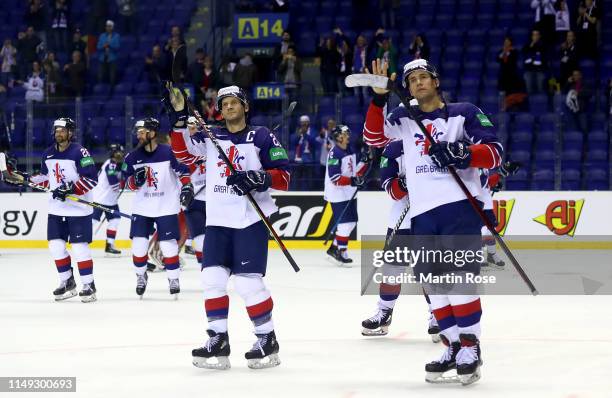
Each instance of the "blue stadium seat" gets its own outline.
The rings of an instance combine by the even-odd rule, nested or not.
[[[317,17],[317,22],[314,27],[315,27],[316,32],[323,35],[324,34],[330,34],[332,30],[333,18],[330,16],[321,16]]]
[[[593,130],[591,131],[590,131],[587,138],[590,146],[607,147],[609,140],[608,135],[605,131],[601,130]]]
[[[153,92],[153,88],[150,83],[146,82],[140,82],[135,85],[134,92],[135,95],[147,96],[152,94]]]
[[[531,145],[533,136],[531,132],[518,130],[512,132],[509,137],[510,143],[510,147],[512,151],[520,150],[531,151]]]
[[[462,47],[464,43],[463,36],[464,38],[463,31],[464,30],[458,29],[449,29],[451,30],[446,30],[445,34],[446,40],[446,45],[450,47],[451,46],[455,46]]]
[[[609,190],[609,183],[608,170],[601,168],[589,168],[585,166],[585,170],[586,190]]]
[[[530,96],[529,95],[529,99],[530,111],[534,114],[543,114],[548,112],[548,98],[546,94],[535,94]]]
[[[537,170],[545,168],[553,168],[554,166],[556,156],[554,150],[547,149],[544,149],[536,151],[535,156],[535,164]]]
[[[590,149],[589,149],[586,155],[586,159],[590,162],[594,162],[606,164],[608,159],[608,148],[606,147],[594,147]]]
[[[514,122],[515,127],[520,130],[526,130],[533,131],[534,129],[534,117],[532,114],[526,113],[521,113],[516,116]]]
[[[132,83],[120,83],[115,86],[113,90],[113,94],[116,96],[123,96],[130,95],[132,91],[133,85]]]
[[[582,152],[583,151],[572,148],[568,148],[563,150],[561,156],[561,165],[562,169],[566,170],[571,169],[575,170],[579,170],[581,166]]]
[[[489,13],[492,14],[496,12],[497,4],[498,3],[494,0],[480,0],[479,5],[479,14],[485,13]]]
[[[111,88],[109,84],[103,83],[97,83],[93,88],[92,96],[103,97],[107,97],[110,93]]]
[[[254,115],[250,120],[250,124],[257,126],[268,126],[268,119],[267,115]]]
[[[334,15],[336,12],[336,2],[330,1],[324,1],[320,3],[319,15]]]
[[[508,178],[506,182],[506,188],[509,190],[527,190],[529,186],[528,184],[529,180],[529,176],[526,170],[530,168],[530,166],[528,163],[525,163],[525,168],[520,169],[516,174]]]
[[[105,104],[103,109],[103,113],[102,113],[104,117],[112,118],[116,118],[121,116],[124,114],[125,110],[125,104],[122,102],[112,102],[110,101]]]
[[[603,112],[599,112],[590,115],[590,130],[601,130],[599,131],[605,130],[608,123],[606,116]]]
[[[347,115],[353,113],[359,112],[358,98],[354,96],[347,96],[349,97],[344,97],[342,98],[341,107],[342,113],[343,115]]]
[[[108,138],[109,142],[117,142],[125,145],[125,140],[126,134],[124,118],[122,117],[117,117],[115,118],[110,118],[109,126],[108,131]],[[162,120],[167,119],[163,118]]]
[[[360,113],[351,113],[353,114],[348,114],[342,117],[345,124],[354,125],[360,125],[361,127],[356,131],[351,131],[354,133],[360,133],[363,129],[363,124],[365,120],[364,114]]]
[[[451,13],[443,13],[445,14],[440,14],[436,16],[435,24],[440,30],[449,28],[449,27],[453,26],[454,20],[454,15]],[[440,45],[442,43],[437,41],[436,45]]]
[[[414,22],[414,27],[419,30],[424,30],[430,28],[433,24],[433,14],[420,14],[415,17]]]
[[[583,139],[583,134],[579,131],[567,131],[562,134],[562,137],[564,148],[573,147],[582,147]]]
[[[516,5],[514,1],[500,1],[499,4],[499,13],[509,13],[514,14],[516,11]]]
[[[529,164],[531,161],[531,152],[529,151],[520,151],[522,150],[514,151],[514,150],[508,155],[508,159],[510,159],[513,161],[519,162],[525,165]]]
[[[499,101],[499,97],[496,95],[486,95],[480,97],[480,108],[486,113],[495,113],[499,112],[500,108]]]
[[[532,178],[531,187],[532,190],[554,190],[554,172],[550,169],[537,169],[533,174]]]
[[[568,170],[563,170],[561,174],[561,190],[580,190],[580,172],[577,170],[570,169]]]
[[[463,79],[474,79],[478,81],[478,84],[482,76],[482,61],[468,61],[464,65]],[[466,57],[466,60],[471,58]]]
[[[543,113],[545,114],[540,113],[538,118],[540,129],[541,130],[554,130],[556,129],[557,119],[557,115],[554,113]]]
[[[472,26],[474,19],[474,14],[470,13],[460,12],[462,13],[457,14],[455,18],[455,26],[459,29],[465,30],[470,29],[468,28]],[[478,19],[474,22],[478,23]]]

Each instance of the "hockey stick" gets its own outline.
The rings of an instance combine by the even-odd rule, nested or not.
[[[190,113],[193,114],[204,132],[214,145],[219,155],[232,174],[236,174],[236,170],[217,140],[198,111],[188,97],[182,87],[178,87],[180,93]],[[300,269],[297,264],[276,232],[270,222],[257,203],[249,191],[246,195],[248,200],[260,218],[262,220],[294,270],[297,273]],[[169,90],[173,90],[171,85]]]
[[[397,96],[428,141],[432,144],[435,142],[429,131],[425,127],[412,108],[407,97],[403,95],[393,81],[383,76],[367,74],[348,75],[345,81],[346,87],[366,86],[385,89],[391,91]],[[538,291],[517,260],[481,208],[477,201],[472,195],[457,173],[456,169],[452,166],[448,167],[449,172],[467,198],[472,207],[481,219],[484,224],[494,237],[517,271],[533,295],[537,295]]]
[[[288,107],[284,114],[284,118],[289,118],[293,112],[297,104],[297,101],[292,101],[288,106]],[[278,124],[277,124],[270,130],[272,131],[276,131],[281,125],[280,123]]]
[[[94,236],[97,235],[101,228],[103,223],[107,220],[106,213],[107,212],[104,212],[96,230],[94,234]],[[117,197],[117,201],[120,198],[125,189],[126,184],[124,186],[119,193]]]

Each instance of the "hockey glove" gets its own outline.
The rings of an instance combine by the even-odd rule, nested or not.
[[[351,186],[356,187],[359,189],[365,186],[366,181],[364,177],[362,176],[357,176],[355,177],[351,177]]]
[[[194,188],[192,184],[188,183],[183,185],[181,190],[180,197],[180,202],[183,207],[188,208],[191,204],[194,198]]]
[[[29,180],[30,177],[28,173],[18,171],[14,169],[11,172],[7,171],[3,172],[3,176],[4,182],[8,184],[20,186]]]
[[[164,93],[162,100],[162,102],[167,112],[171,126],[175,128],[185,128],[189,116],[185,104],[185,100],[181,91],[173,86],[171,82],[165,82],[162,92]]]
[[[368,164],[372,161],[372,155],[370,151],[369,147],[364,147],[361,152],[359,161]]]
[[[508,162],[503,163],[499,168],[499,174],[504,177],[507,177],[516,174],[519,169],[522,165],[518,162],[506,161]]]
[[[144,185],[146,181],[147,177],[147,166],[146,166],[136,169],[136,170],[134,174],[134,181],[136,185],[136,186],[140,187]]]
[[[462,142],[449,142],[441,141],[430,145],[428,153],[432,161],[437,167],[442,168],[453,166],[459,169],[464,169],[469,167],[471,160],[471,152],[468,145]]]
[[[247,171],[237,171],[228,177],[225,185],[232,186],[237,195],[242,196],[253,190],[260,192],[266,191],[272,185],[272,178],[270,174],[263,170],[251,170]]]
[[[52,196],[53,198],[61,201],[65,201],[67,195],[74,193],[74,187],[72,182],[67,182],[69,183],[64,182],[52,192]]]

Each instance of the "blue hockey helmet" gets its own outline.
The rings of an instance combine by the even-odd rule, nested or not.
[[[410,74],[416,71],[422,70],[428,72],[431,76],[431,77],[435,79],[439,79],[439,75],[435,67],[425,59],[415,59],[405,65],[403,69],[402,80],[402,84],[405,89],[408,86],[406,81]]]
[[[239,87],[234,85],[235,86],[230,86],[224,87],[219,90],[217,95],[216,106],[217,110],[221,112],[222,106],[222,100],[227,97],[236,97],[242,103],[245,108],[248,104],[248,101],[246,93],[243,89]]]

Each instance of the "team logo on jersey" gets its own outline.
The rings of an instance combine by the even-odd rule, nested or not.
[[[62,168],[60,168],[60,164],[58,163],[56,163],[54,168],[53,171],[54,176],[56,180],[56,183],[61,184],[65,181],[64,169]]]
[[[243,170],[241,164],[240,166],[240,161],[246,158],[240,154],[238,148],[233,145],[225,150],[226,154],[232,165],[235,170]],[[232,174],[230,170],[227,166],[219,154],[218,158],[221,159],[217,162],[217,166],[222,168],[220,175],[222,177],[227,177]]]
[[[508,225],[513,208],[515,203],[515,199],[508,200],[493,200],[493,211],[495,215],[497,222],[496,230],[500,236],[504,236]]]
[[[584,199],[579,200],[557,200],[549,204],[544,214],[533,219],[536,222],[546,226],[550,231],[557,235],[567,235],[573,238],[584,203]]]
[[[157,176],[158,172],[153,171],[153,169],[149,167],[147,167],[146,177],[146,181],[147,187],[154,187],[156,191],[158,188],[158,181]]]
[[[420,133],[414,133],[415,141],[415,146],[420,147],[420,151],[421,156],[428,154],[428,150],[430,145],[424,134]],[[430,123],[425,126],[427,131],[431,135],[435,142],[438,142],[439,137],[445,133],[438,131],[433,123]]]

